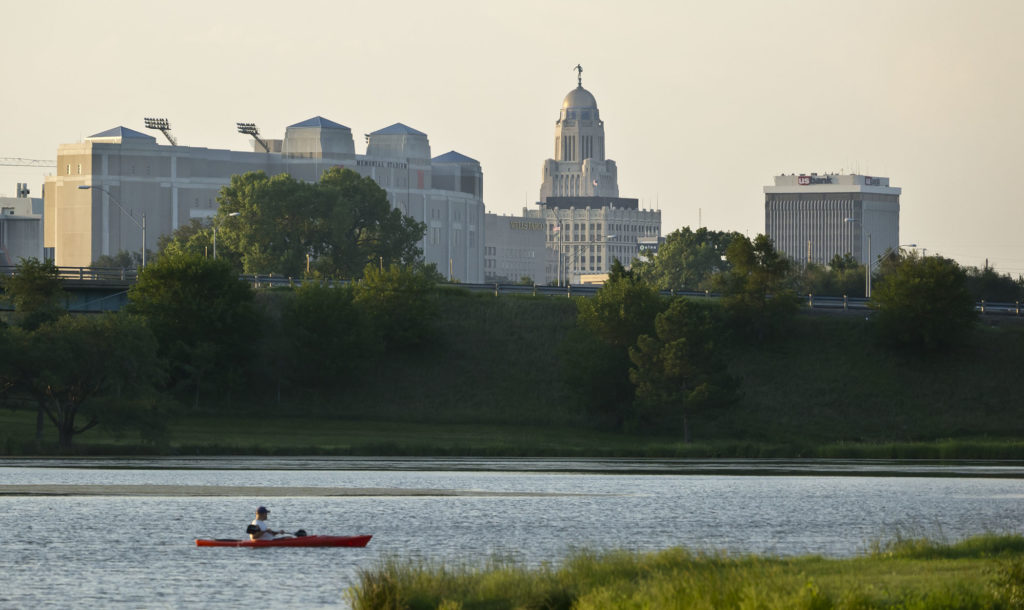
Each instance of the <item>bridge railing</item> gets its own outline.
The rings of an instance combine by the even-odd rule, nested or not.
[[[103,281],[123,281],[132,282],[137,279],[137,270],[133,268],[102,268],[61,266],[56,267],[59,279],[64,280]],[[19,267],[13,266],[0,266],[0,275],[13,275]]]
[[[487,292],[496,295],[520,295],[562,297],[593,297],[601,287],[597,285],[579,285],[557,286],[528,284],[474,283],[444,283],[441,288],[463,289],[475,292]],[[112,268],[68,267],[57,267],[59,278],[63,280],[120,282],[131,283],[137,280],[138,273],[136,268]],[[808,294],[801,298],[806,306],[813,309],[850,310],[868,310],[868,299],[861,297],[839,297]],[[282,276],[254,274],[241,274],[238,279],[251,284],[256,288],[299,286],[303,283],[302,279]],[[982,314],[1021,316],[1021,302],[993,302],[982,300],[976,303],[975,309]],[[666,297],[717,298],[722,295],[708,291],[693,291],[663,290],[659,293]],[[14,274],[18,268],[14,266],[0,266],[0,276]],[[346,285],[351,280],[329,280],[332,285]]]

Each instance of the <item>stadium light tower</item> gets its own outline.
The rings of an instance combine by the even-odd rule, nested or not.
[[[170,133],[170,125],[168,119],[164,118],[152,118],[148,117],[144,119],[146,129],[159,129],[168,140],[172,146],[177,146],[177,141]]]
[[[248,123],[238,122],[237,125],[238,132],[243,134],[252,136],[260,146],[262,146],[267,153],[271,152],[266,142],[259,137],[259,131],[257,127],[254,123]]]

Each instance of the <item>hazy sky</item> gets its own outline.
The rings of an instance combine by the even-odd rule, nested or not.
[[[167,117],[181,145],[248,150],[248,138],[235,132],[235,122],[256,122],[265,138],[281,138],[288,125],[319,115],[353,128],[358,153],[365,152],[361,135],[401,121],[428,134],[434,156],[454,149],[482,162],[485,204],[489,212],[516,214],[537,200],[543,160],[553,156],[554,126],[562,99],[576,85],[575,64],[583,64],[583,85],[595,95],[605,124],[607,156],[618,163],[620,195],[663,210],[663,233],[685,226],[741,231],[753,236],[765,230],[763,189],[777,173],[840,172],[887,176],[902,189],[900,239],[970,265],[992,264],[1001,272],[1024,275],[1024,203],[1017,182],[1024,144],[1024,5],[1021,0],[940,0],[560,1],[373,1],[92,1],[0,0],[0,156],[55,160],[57,147],[121,124],[143,132],[145,116]],[[0,168],[0,194],[13,195],[16,182],[29,182],[34,196],[48,170],[4,166]]]

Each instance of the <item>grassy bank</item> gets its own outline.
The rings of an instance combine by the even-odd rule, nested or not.
[[[801,314],[779,340],[755,345],[736,340],[725,344],[729,372],[741,380],[741,399],[729,407],[689,415],[694,444],[684,445],[678,429],[643,435],[599,429],[588,417],[577,390],[566,383],[560,348],[575,323],[576,305],[567,298],[495,297],[452,290],[440,295],[439,338],[424,349],[383,359],[366,375],[334,393],[309,388],[254,386],[230,400],[205,397],[199,409],[182,405],[167,415],[168,433],[163,443],[143,445],[135,432],[120,434],[103,424],[74,439],[81,454],[156,453],[161,454],[281,454],[710,457],[794,457],[910,459],[1024,459],[1024,424],[1017,380],[1024,357],[1024,325],[1005,320],[1001,325],[981,324],[966,345],[926,356],[894,351],[875,345],[865,315]],[[43,444],[34,443],[34,412],[0,407],[0,455],[55,454],[55,439],[48,423]]]
[[[612,608],[758,608],[762,609],[889,608],[1020,608],[1024,603],[1024,537],[992,535],[973,538],[953,544],[941,544],[925,541],[903,541],[878,547],[867,556],[848,559],[831,559],[814,556],[789,558],[697,553],[678,548],[656,553],[577,553],[558,566],[528,569],[499,561],[483,567],[432,565],[389,560],[361,573],[359,582],[347,594],[356,610],[387,608],[510,609],[514,608],[587,609]]]
[[[258,430],[240,427],[238,415],[180,415],[170,424],[167,444],[141,444],[135,434],[115,434],[100,427],[83,436],[73,453],[81,456],[148,455],[281,455],[556,457],[720,458],[781,458],[949,460],[1024,460],[1024,442],[1012,440],[960,439],[894,443],[778,443],[727,439],[685,444],[676,436],[644,436],[565,426],[430,423],[261,415]],[[35,414],[4,409],[0,411],[0,455],[17,456],[58,454],[55,434],[48,427],[42,445],[34,443]]]

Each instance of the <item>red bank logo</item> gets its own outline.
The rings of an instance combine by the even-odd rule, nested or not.
[[[811,180],[810,176],[803,175],[799,175],[797,181],[799,186],[800,185],[809,185],[811,184]]]

